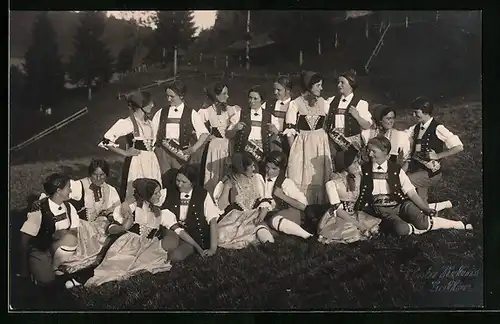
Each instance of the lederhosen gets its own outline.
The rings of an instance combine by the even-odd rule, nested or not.
[[[178,222],[169,229],[173,231],[178,228],[182,228],[199,244],[202,249],[208,249],[211,247],[210,226],[205,217],[204,203],[208,193],[204,188],[197,186],[193,189],[192,195],[189,201],[185,201],[179,197],[181,194],[173,184],[168,187],[167,196],[161,208],[162,209],[167,209],[173,213],[176,217]],[[186,218],[183,222],[179,218],[181,205],[188,205]]]
[[[69,221],[68,229],[70,229],[72,224],[71,213],[71,208],[70,203],[65,201],[64,204],[66,208],[66,213],[55,216],[50,209],[48,198],[44,199],[40,202],[41,222],[40,228],[36,237],[31,240],[32,247],[37,249],[41,251],[47,251],[51,246],[53,242],[52,236],[55,232],[55,223],[62,220],[67,217]],[[30,212],[36,211],[35,209]]]
[[[443,152],[444,148],[444,143],[437,137],[436,132],[436,127],[442,124],[433,119],[426,130],[421,139],[418,139],[418,135],[419,135],[421,124],[419,123],[415,125],[413,133],[413,140],[411,152],[411,157],[415,156],[415,154],[419,154],[422,159],[429,162],[428,155],[429,150],[433,150],[437,153]],[[411,159],[408,170],[409,173],[413,173],[420,170],[427,170],[429,178],[431,178],[441,173],[441,169],[434,172],[426,167],[418,161]],[[416,150],[416,145],[421,143],[421,147],[420,154]]]
[[[133,125],[133,133],[128,134],[125,136],[127,148],[134,148],[141,151],[149,151],[144,141],[135,139],[135,138],[140,136],[139,128],[137,122],[133,116],[129,116],[130,119]],[[120,183],[119,194],[120,198],[123,202],[126,196],[126,192],[128,184],[128,178],[131,162],[134,156],[127,156],[124,160],[122,167],[121,184]],[[107,145],[110,141],[104,138],[102,142]]]
[[[287,137],[281,133],[279,134],[278,134],[277,138],[274,138],[272,144],[276,144],[274,145],[277,146],[288,156],[290,152],[290,146],[288,142]],[[279,111],[275,109],[277,101],[273,101],[269,106],[270,113],[275,117],[283,120],[283,124],[284,130],[286,125],[285,122],[286,115],[286,111]]]
[[[242,110],[240,121],[244,123],[248,126],[237,132],[235,139],[234,148],[234,152],[243,152],[247,150],[247,146],[249,142],[249,137],[251,130],[251,126],[260,127],[261,131],[262,145],[262,150],[263,154],[258,156],[259,157],[254,156],[257,160],[257,164],[261,175],[265,176],[265,166],[263,162],[265,157],[270,151],[270,142],[271,136],[269,136],[269,132],[267,126],[268,123],[271,123],[271,113],[266,109],[262,109],[262,121],[252,121],[250,113],[251,113],[250,109]]]
[[[165,148],[163,146],[162,142],[166,137],[166,126],[168,123],[179,124],[180,135],[178,139],[179,144],[173,141],[170,142],[171,145],[180,150],[184,150],[195,144],[195,131],[192,122],[192,109],[185,104],[184,109],[180,118],[169,118],[168,116],[171,109],[175,109],[171,106],[163,108],[160,114],[160,118],[158,131],[156,135],[156,145],[155,152],[158,158],[163,175],[169,170],[164,170],[166,162],[163,154],[167,155],[178,162],[180,166],[188,162],[184,161],[180,159],[174,154]],[[165,182],[162,186],[166,186]]]

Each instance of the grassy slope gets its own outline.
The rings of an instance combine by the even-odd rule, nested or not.
[[[194,257],[174,267],[171,272],[155,275],[143,274],[124,282],[106,284],[96,289],[76,289],[68,292],[73,307],[88,309],[285,309],[378,308],[477,306],[482,305],[482,272],[476,277],[465,278],[462,273],[454,275],[443,270],[450,266],[455,270],[462,266],[470,270],[482,270],[482,202],[481,107],[479,103],[454,103],[452,107],[439,107],[437,117],[452,131],[459,135],[466,146],[465,152],[448,159],[443,181],[436,190],[431,190],[431,201],[451,199],[455,206],[446,216],[455,219],[469,219],[477,224],[475,234],[456,231],[438,231],[419,236],[397,238],[383,236],[371,241],[339,246],[323,246],[318,243],[310,252],[304,252],[300,240],[281,236],[268,256],[251,248],[240,251],[219,250],[216,256],[207,260]],[[74,176],[83,176],[90,156],[113,157],[111,183],[116,184],[119,170],[119,159],[97,148],[96,144],[103,133],[119,116],[126,116],[126,108],[115,100],[115,93],[106,96],[103,92],[99,105],[89,106],[91,114],[30,146],[21,152],[14,162],[40,161],[32,163],[11,166],[11,221],[15,233],[23,216],[22,209],[25,205],[25,197],[30,193],[39,191],[42,177],[58,169],[67,170]],[[230,83],[230,95],[236,104],[243,105],[246,90],[257,80],[240,80]],[[202,104],[201,92],[202,84],[199,80],[188,80],[188,103],[195,107]],[[470,287],[460,292],[432,292],[432,281],[440,279],[443,285],[456,281]],[[412,124],[409,116],[401,112],[398,117],[398,129]],[[162,103],[162,91],[157,89],[154,93],[157,103]],[[327,87],[326,95],[333,90]]]

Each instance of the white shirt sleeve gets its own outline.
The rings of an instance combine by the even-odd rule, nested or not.
[[[356,107],[360,117],[367,121],[372,125],[372,116],[370,112],[369,111],[369,106],[368,102],[364,100],[360,100],[358,103],[357,107]]]
[[[410,137],[407,132],[399,131],[397,131],[398,140],[399,146],[402,150],[403,152],[403,159],[406,160],[408,159],[411,153]]]
[[[457,135],[454,134],[450,131],[443,125],[441,124],[436,127],[436,135],[441,141],[445,143],[445,146],[449,149],[450,149],[456,146],[463,146],[463,144]]]
[[[204,124],[203,120],[198,113],[194,110],[192,110],[191,117],[192,122],[194,130],[195,130],[197,138],[199,139],[199,137],[203,134],[207,134],[209,133]]]
[[[220,215],[220,211],[216,206],[210,194],[207,194],[204,203],[204,212],[206,219],[207,223],[210,223],[212,219],[217,219]]]
[[[72,199],[77,201],[81,200],[83,192],[83,183],[80,181],[76,180],[70,180],[70,190],[71,188],[70,199]]]
[[[109,193],[108,200],[106,203],[105,209],[107,209],[112,207],[115,205],[120,205],[121,203],[121,201],[118,193],[116,189],[112,186],[108,184],[104,184],[107,185],[109,189]]]
[[[20,230],[22,232],[26,234],[34,237],[37,236],[41,226],[42,215],[40,210],[32,212],[31,212],[27,214],[27,219],[24,223]]]
[[[409,128],[404,130],[403,132],[407,134],[410,138],[413,137],[414,133],[414,130],[416,125],[414,125],[410,127]]]
[[[176,216],[169,210],[165,209],[161,211],[161,225],[165,226],[167,229],[171,229],[171,227],[178,223]],[[173,231],[178,234],[182,231],[182,227],[178,227]]]
[[[402,190],[405,195],[412,190],[415,190],[415,188],[406,174],[401,168],[400,170],[399,177],[402,189]]]
[[[330,98],[326,99],[325,100],[328,106],[332,104],[330,103],[334,100],[335,96],[331,96],[333,97],[328,97]]]
[[[71,229],[78,228],[80,223],[80,219],[78,214],[74,206],[70,203],[69,206],[70,204],[71,213],[70,211],[71,223]]]
[[[334,180],[331,180],[326,183],[326,188],[327,196],[331,205],[339,204],[341,201],[339,197],[336,185]]]
[[[232,130],[240,120],[241,116],[241,108],[238,106],[232,106],[230,109],[228,106],[228,113],[230,117],[230,125],[228,126],[228,130]]]
[[[110,141],[109,145],[102,142],[100,142],[98,146],[103,148],[107,150],[109,146],[110,147],[117,147],[119,146],[115,143],[117,139],[133,132],[133,127],[129,119],[120,119],[104,134],[104,138]]]
[[[207,108],[205,108],[198,110],[198,114],[200,117],[203,123],[207,123],[205,122],[209,121],[209,113],[208,108],[210,108],[210,106]]]
[[[121,213],[121,205],[115,208],[113,212],[113,219],[117,222],[123,225],[124,219]],[[137,206],[137,205],[135,202],[131,204],[130,203],[129,207],[132,212],[134,212]]]
[[[286,113],[285,122],[287,124],[291,124],[295,125],[297,122],[298,107],[297,106],[295,103],[295,100],[291,100],[287,111]]]
[[[159,129],[159,125],[162,108],[157,111],[153,117],[152,122],[151,120],[151,125],[154,138],[155,140]]]
[[[293,181],[287,178],[283,181],[282,185],[282,189],[285,195],[298,201],[307,206],[308,202],[306,197],[297,187]]]
[[[265,197],[265,182],[261,174],[255,174],[258,180],[256,189],[258,194],[261,199]],[[259,208],[266,208],[273,209],[273,205],[270,203],[266,201],[259,203],[258,209]]]

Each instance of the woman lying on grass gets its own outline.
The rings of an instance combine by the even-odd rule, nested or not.
[[[172,169],[167,172],[166,188],[161,191],[163,198],[155,202],[161,208],[161,224],[164,228],[163,233],[162,245],[169,255],[169,259],[173,262],[181,261],[196,252],[205,257],[214,255],[217,249],[217,222],[220,212],[210,195],[198,182],[198,172],[195,166],[186,165],[178,169]],[[123,213],[130,213],[126,202],[122,206]]]
[[[121,214],[119,205],[113,213],[114,222],[108,228],[109,233],[116,235],[122,234],[110,247],[100,265],[94,269],[94,276],[86,282],[84,286],[97,286],[110,281],[125,279],[144,271],[155,273],[169,271],[171,266],[167,259],[168,253],[162,248],[160,227],[161,221],[161,210],[153,204],[161,201],[161,185],[157,180],[140,178],[135,180],[133,184],[135,202],[128,207],[132,212],[133,217],[125,217]]]

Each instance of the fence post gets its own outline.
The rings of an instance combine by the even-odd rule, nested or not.
[[[217,66],[217,58],[218,57],[214,56],[214,68],[218,67]]]
[[[227,70],[228,67],[228,55],[226,55],[225,58],[225,66]]]

